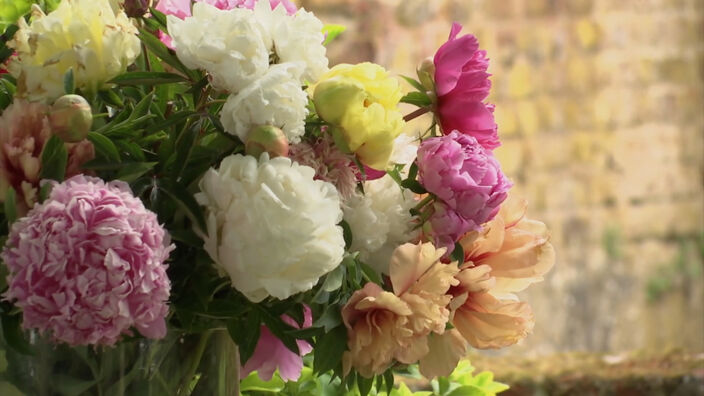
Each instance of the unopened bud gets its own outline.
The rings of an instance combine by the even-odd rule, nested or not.
[[[148,11],[150,6],[151,0],[125,0],[123,5],[124,11],[128,17],[137,18],[144,16]]]
[[[287,156],[289,151],[289,146],[288,141],[282,130],[276,127],[269,125],[264,125],[256,127],[250,131],[245,144],[245,150],[246,154],[251,155],[257,158],[263,153],[267,152],[271,158],[282,156]]]
[[[61,97],[56,100],[51,108],[49,116],[50,125],[53,133],[66,142],[78,142],[84,139],[90,131],[92,125],[93,119],[91,108],[89,104],[82,96],[70,94]]]
[[[433,57],[428,57],[423,60],[420,64],[417,69],[417,74],[420,81],[424,88],[425,88],[429,91],[435,91],[434,75],[435,77],[435,67]]]

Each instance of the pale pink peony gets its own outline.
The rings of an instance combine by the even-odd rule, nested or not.
[[[497,126],[493,115],[494,107],[483,102],[488,96],[491,84],[487,70],[489,64],[485,51],[479,49],[478,40],[472,35],[457,36],[463,27],[455,22],[452,27],[448,41],[439,48],[434,57],[435,74],[434,72],[437,101],[437,114],[442,128],[445,133],[456,130],[474,137],[485,148],[491,150],[500,145],[497,133]]]
[[[164,262],[173,248],[163,227],[159,225],[156,215],[146,209],[140,200],[134,197],[126,183],[117,181],[107,183],[97,178],[77,175],[60,184],[55,183],[48,199],[35,207],[24,217],[13,224],[1,257],[9,269],[7,299],[12,300],[23,312],[23,328],[49,332],[53,339],[73,345],[114,345],[123,334],[132,334],[130,328],[134,327],[145,337],[157,339],[166,335],[165,317],[168,311],[167,301],[169,297],[170,285]]]
[[[303,165],[309,166],[315,170],[315,179],[329,182],[335,185],[343,200],[350,198],[354,193],[358,182],[361,178],[360,173],[352,155],[344,153],[337,148],[329,134],[325,133],[312,143],[303,142],[289,146],[289,157],[293,160]]]
[[[0,117],[0,202],[4,202],[8,190],[11,186],[16,191],[16,205],[18,214],[22,216],[34,205],[38,198],[39,177],[41,169],[41,154],[45,144],[52,135],[49,118],[50,106],[36,102],[29,102],[18,99],[8,107],[4,111]],[[81,173],[80,165],[94,158],[95,154],[93,144],[86,140],[77,143],[65,144],[68,154],[68,161],[66,171],[66,178]]]
[[[435,195],[442,204],[434,206],[435,213],[430,218],[432,234],[438,246],[446,247],[451,251],[455,241],[468,231],[480,229],[483,223],[493,218],[499,210],[499,206],[507,196],[507,192],[512,185],[502,172],[499,164],[492,154],[481,146],[474,137],[454,131],[448,135],[427,139],[419,146],[418,155],[419,181],[427,191]]]
[[[278,369],[280,377],[285,381],[295,381],[300,377],[303,366],[302,356],[306,355],[312,351],[312,347],[308,342],[301,340],[296,340],[299,351],[299,354],[294,353],[285,346],[282,341],[272,334],[266,326],[261,325],[260,336],[252,356],[245,364],[240,371],[240,377],[244,378],[256,369],[258,377],[264,381],[269,381],[272,377],[274,372]],[[304,306],[304,319],[303,328],[309,328],[312,324],[312,314],[309,306]],[[296,321],[284,314],[281,319],[288,324],[296,328],[300,328]]]
[[[159,0],[155,9],[167,15],[173,15],[181,19],[192,16],[191,6],[193,2],[204,2],[217,8],[223,10],[228,10],[236,8],[242,8],[253,9],[258,0],[167,0]],[[272,10],[280,5],[285,8],[289,15],[295,14],[297,10],[296,6],[289,0],[269,0]],[[172,40],[170,36],[160,31],[159,36],[162,42],[172,49]]]

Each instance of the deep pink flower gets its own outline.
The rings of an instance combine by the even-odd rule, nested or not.
[[[134,326],[143,336],[158,339],[166,334],[165,317],[168,311],[167,302],[171,288],[164,263],[173,248],[164,229],[159,225],[156,215],[145,208],[141,201],[133,196],[127,184],[120,181],[106,183],[100,179],[78,175],[59,184],[55,183],[48,199],[37,205],[24,217],[13,224],[1,257],[9,269],[7,299],[15,301],[23,312],[23,328],[49,332],[54,339],[72,345],[111,345],[118,341],[122,334],[131,334],[130,328]]]
[[[435,73],[435,81],[437,100],[437,113],[442,129],[446,134],[454,130],[473,136],[485,148],[491,150],[500,145],[497,133],[497,127],[493,114],[494,107],[483,102],[489,94],[491,86],[487,69],[489,64],[485,51],[479,49],[479,45],[475,36],[468,34],[458,38],[457,36],[462,28],[460,24],[454,23],[452,27],[448,41],[439,48],[434,57]]]
[[[308,342],[300,340],[296,340],[300,354],[296,354],[287,348],[282,341],[275,337],[267,327],[262,324],[259,339],[252,356],[241,369],[240,374],[241,378],[245,377],[256,370],[259,378],[265,381],[269,381],[277,368],[282,379],[286,381],[296,381],[300,376],[303,365],[302,357],[312,351],[312,347]],[[304,319],[303,328],[309,328],[312,324],[312,316],[310,308],[304,305]],[[296,328],[300,328],[296,321],[284,314],[281,319],[288,324]]]
[[[452,250],[452,245],[463,234],[471,230],[479,230],[482,224],[494,217],[512,185],[502,172],[498,162],[489,151],[483,148],[474,137],[453,130],[449,135],[427,139],[421,143],[418,152],[419,181],[427,190],[435,195],[445,206],[440,206],[430,223],[435,234],[436,244]]]

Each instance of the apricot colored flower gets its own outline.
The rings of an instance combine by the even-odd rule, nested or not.
[[[453,325],[471,345],[477,348],[499,348],[514,344],[525,337],[532,330],[534,323],[533,315],[529,305],[518,301],[516,297],[510,294],[524,289],[532,283],[542,280],[544,274],[552,268],[555,259],[553,247],[548,241],[548,233],[545,224],[524,218],[526,205],[524,201],[508,199],[495,219],[486,224],[483,231],[469,233],[460,242],[465,250],[465,261],[457,278],[459,285],[452,290],[454,297],[450,305],[454,315],[452,321]]]
[[[378,284],[368,283],[362,289],[355,292],[342,310],[343,321],[348,329],[348,349],[343,356],[343,370],[346,374],[353,366],[360,375],[367,377],[383,373],[395,360],[407,364],[414,363],[429,354],[428,337],[431,333],[443,334],[450,313],[447,307],[451,297],[447,292],[452,285],[456,285],[457,263],[445,264],[438,260],[445,254],[445,249],[436,249],[431,243],[417,244],[404,244],[396,249],[390,261],[390,275],[394,293],[383,290]]]

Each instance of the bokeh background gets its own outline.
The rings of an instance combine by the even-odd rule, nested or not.
[[[452,20],[464,24],[463,33],[475,34],[491,59],[493,91],[490,101],[496,104],[496,116],[503,145],[496,152],[506,172],[516,184],[513,192],[529,199],[529,215],[548,223],[557,253],[557,264],[544,283],[536,285],[520,296],[532,304],[536,319],[535,332],[520,344],[499,353],[520,356],[541,356],[570,351],[586,351],[616,354],[632,350],[658,354],[679,351],[702,358],[704,343],[704,0],[302,0],[297,2],[327,22],[343,24],[349,29],[328,47],[331,63],[374,61],[399,74],[414,76],[416,65],[446,40]],[[411,124],[409,128],[422,129],[421,124]]]

